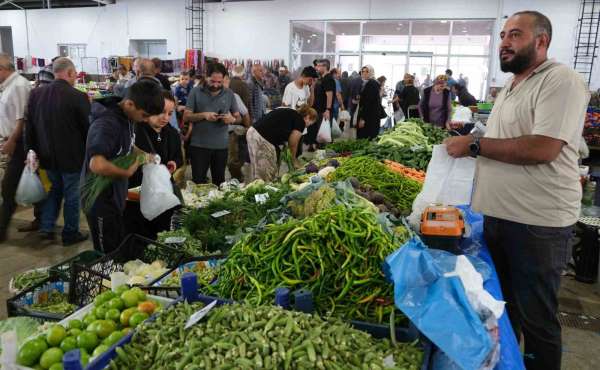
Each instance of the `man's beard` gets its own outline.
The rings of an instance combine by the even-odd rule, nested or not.
[[[218,91],[222,89],[220,88],[222,87],[218,86],[209,85],[208,89],[210,89],[208,90],[212,92],[216,92]]]
[[[521,73],[531,66],[535,59],[535,42],[533,42],[523,49],[519,51],[514,53],[512,60],[508,61],[503,61],[500,56],[500,67],[503,72],[511,72],[515,74]]]

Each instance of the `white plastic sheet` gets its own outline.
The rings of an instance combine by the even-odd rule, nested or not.
[[[180,200],[176,196],[173,191],[173,186],[170,180],[171,176],[166,166],[156,163],[150,163],[143,166],[143,176],[140,194],[140,207],[142,215],[147,219],[151,221],[164,212],[180,204]]]

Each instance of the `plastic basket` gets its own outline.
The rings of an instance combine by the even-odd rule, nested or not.
[[[119,247],[114,251],[101,257],[91,264],[85,265],[77,263],[73,264],[70,295],[72,295],[73,302],[81,306],[88,304],[102,291],[110,288],[110,275],[114,272],[123,271],[123,265],[127,262],[133,260],[138,259],[145,263],[151,263],[157,260],[160,260],[166,263],[167,267],[172,268],[176,267],[184,260],[185,254],[184,252],[159,243],[135,234],[129,234]]]
[[[477,103],[477,109],[480,111],[491,111],[493,107],[493,103]]]
[[[70,294],[70,283],[56,275],[51,276],[10,298],[6,301],[7,309],[7,313],[9,317],[20,316],[27,316],[42,321],[60,321],[71,314],[79,308],[77,306],[70,312],[65,312],[64,314],[41,311],[30,308],[33,303],[40,303],[46,301],[51,292],[55,291],[67,294],[67,302],[74,303]]]

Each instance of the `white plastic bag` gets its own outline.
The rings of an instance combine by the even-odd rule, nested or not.
[[[329,120],[327,120],[323,119],[320,126],[317,136],[317,142],[323,144],[330,143],[332,140],[331,129],[331,125]]]
[[[412,208],[412,212],[408,219],[411,225],[418,227],[422,213],[426,207],[432,204],[455,205],[465,205],[470,204],[473,186],[473,182],[475,170],[475,159],[470,157],[462,158],[454,158],[448,155],[445,144],[434,146],[431,160],[427,168],[425,181],[422,190],[414,200]]]
[[[349,111],[343,110],[339,112],[339,121],[344,122],[350,122],[351,118]]]
[[[472,111],[467,107],[462,106],[458,106],[454,108],[454,111],[452,115],[451,121],[454,122],[468,123],[472,121]]]
[[[36,155],[34,151],[30,150],[27,156],[27,163],[24,169],[19,182],[15,196],[15,201],[19,204],[25,206],[29,206],[39,202],[46,198],[47,195],[39,177],[36,173],[37,167],[38,168]]]
[[[159,158],[158,163],[150,163],[143,166],[143,176],[140,194],[140,207],[142,215],[148,220],[153,220],[164,212],[180,204],[180,201],[174,193],[170,178],[171,176],[166,166],[161,164]]]
[[[333,140],[342,136],[342,132],[339,126],[335,120],[335,119],[332,120],[331,129],[331,136]]]

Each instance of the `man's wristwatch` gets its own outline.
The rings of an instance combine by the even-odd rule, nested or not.
[[[475,137],[472,143],[470,144],[469,145],[470,156],[476,158],[480,153],[480,138],[476,137]]]

